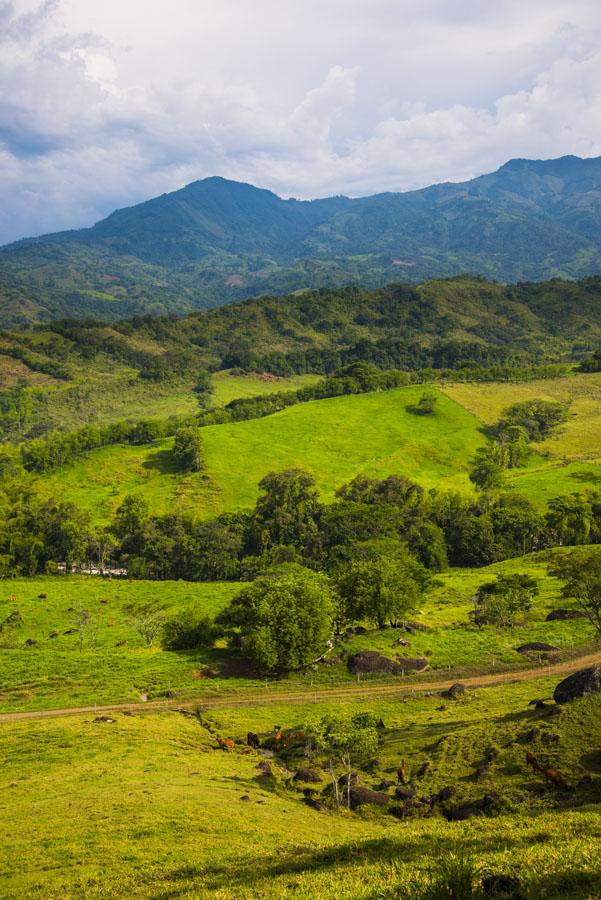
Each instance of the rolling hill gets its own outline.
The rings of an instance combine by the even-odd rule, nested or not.
[[[182,189],[115,212],[92,227],[20,241],[0,249],[0,325],[11,326],[74,316],[110,321],[140,313],[184,313],[262,294],[353,283],[370,289],[397,278],[416,283],[431,277],[448,277],[467,271],[502,281],[578,278],[601,271],[601,158],[582,159],[570,156],[554,160],[511,160],[495,172],[464,183],[447,183],[405,193],[386,193],[360,198],[335,197],[309,201],[284,200],[269,191],[215,177],[194,182]]]

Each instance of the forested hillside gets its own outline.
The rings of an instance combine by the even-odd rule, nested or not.
[[[496,172],[459,184],[447,183],[405,193],[385,193],[363,198],[336,197],[310,201],[283,200],[269,191],[215,177],[197,181],[180,190],[116,212],[90,228],[53,234],[12,244],[0,250],[0,324],[10,326],[68,316],[87,317],[109,321],[141,313],[164,314],[214,306],[257,295],[348,284],[371,289],[399,277],[412,283],[469,272],[504,281],[584,277],[601,269],[601,158],[583,159],[571,156],[549,161],[511,160]]]

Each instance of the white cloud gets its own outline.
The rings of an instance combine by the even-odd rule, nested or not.
[[[285,195],[305,197],[409,189],[441,180],[461,180],[492,169],[514,156],[549,157],[570,153],[601,155],[601,11],[590,0],[501,0],[496,4],[439,0],[307,0],[302,4],[272,0],[94,0],[0,1],[0,241],[91,223],[117,206],[138,201],[212,174],[250,181]]]

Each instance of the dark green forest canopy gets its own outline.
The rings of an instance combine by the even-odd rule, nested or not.
[[[582,358],[601,345],[601,277],[591,277],[578,282],[558,280],[505,286],[474,277],[465,276],[427,282],[420,285],[394,284],[371,291],[355,287],[313,290],[286,296],[267,296],[182,317],[139,316],[110,325],[86,321],[66,320],[28,331],[0,332],[0,356],[13,358],[31,370],[58,380],[73,377],[95,359],[111,359],[137,370],[145,380],[157,382],[194,374],[202,367],[214,369],[236,367],[279,374],[313,372],[326,374],[346,364],[364,360],[383,368],[458,368],[468,366],[518,365]]]

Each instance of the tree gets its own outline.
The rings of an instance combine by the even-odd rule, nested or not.
[[[163,626],[165,619],[165,613],[163,608],[150,603],[139,605],[129,605],[124,610],[130,625],[142,638],[147,647],[151,647],[158,636]]]
[[[525,430],[529,441],[541,441],[547,437],[569,418],[569,404],[553,401],[547,401],[539,399],[533,399],[515,404],[505,410],[497,427],[499,433],[513,426],[520,426]]]
[[[239,629],[243,648],[259,672],[281,673],[301,668],[311,663],[323,653],[332,634],[332,622],[334,610],[333,595],[327,578],[297,564],[285,564],[258,578],[239,593],[215,621],[231,629]]]
[[[383,628],[387,620],[394,625],[404,616],[416,608],[430,579],[428,572],[409,552],[402,544],[388,540],[360,543],[356,549],[357,556],[338,578],[338,587],[341,597],[345,601],[348,621],[366,620],[372,622],[379,628]]]
[[[174,438],[173,455],[184,472],[196,472],[201,471],[204,466],[202,440],[200,433],[200,429],[193,426],[184,426],[176,430]]]
[[[87,638],[92,646],[94,644],[96,631],[91,615],[87,611],[83,610],[75,610],[69,615],[77,632],[80,651],[84,649]]]
[[[473,618],[477,625],[491,624],[501,627],[512,627],[515,623],[517,617],[526,613],[531,609],[533,600],[538,593],[538,582],[527,574],[516,574],[507,576],[500,576],[495,582],[488,582],[480,586],[474,598],[474,609]]]
[[[194,650],[207,647],[211,647],[216,639],[223,632],[210,617],[201,615],[193,609],[186,609],[163,623],[162,632],[162,640],[164,648],[171,651]]]
[[[210,407],[214,391],[213,383],[210,373],[205,369],[200,369],[197,373],[196,382],[193,389],[197,396],[199,405],[203,410]]]
[[[504,480],[504,467],[503,463],[499,461],[499,456],[494,447],[486,447],[477,451],[477,455],[469,475],[470,480],[478,487],[484,491],[500,488]]]
[[[408,406],[407,409],[411,412],[418,415],[430,415],[435,413],[438,397],[434,391],[429,390],[424,392],[423,392],[417,404]]]
[[[263,492],[257,501],[250,531],[251,552],[260,553],[274,545],[294,545],[306,558],[317,557],[320,552],[319,531],[317,521],[320,508],[318,494],[313,477],[301,469],[296,468],[277,473],[273,472],[265,476],[258,485]]]
[[[562,589],[562,597],[575,600],[577,604],[597,632],[597,636],[601,638],[601,554],[589,551],[580,550],[572,553],[549,570],[549,574],[562,578],[566,582]]]
[[[344,769],[346,777],[346,801],[349,808],[351,796],[351,777],[353,764],[363,763],[372,757],[377,750],[379,741],[375,718],[370,713],[360,713],[349,719],[341,716],[326,716],[317,723],[306,728],[306,732],[311,736],[316,750],[325,756],[332,781],[337,808],[341,805],[341,800],[337,768],[340,764]]]

